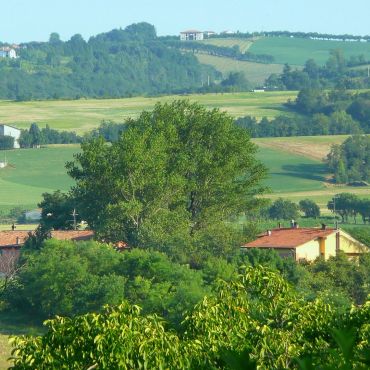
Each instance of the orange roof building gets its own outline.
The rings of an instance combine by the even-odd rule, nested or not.
[[[0,231],[0,274],[7,274],[9,269],[15,266],[17,260],[18,260],[21,248],[24,244],[29,235],[33,231]],[[94,237],[94,232],[90,230],[83,230],[75,231],[73,230],[61,231],[51,231],[51,237],[60,240],[65,240],[78,241],[89,240]]]
[[[370,248],[356,240],[347,233],[339,229],[327,228],[324,226],[321,228],[301,228],[297,227],[289,228],[281,228],[270,230],[259,236],[259,238],[241,247],[245,250],[253,248],[272,249],[283,257],[292,257],[297,261],[312,261],[321,256],[326,259],[337,255],[339,251],[342,251],[352,258],[357,257],[361,254],[369,252]]]

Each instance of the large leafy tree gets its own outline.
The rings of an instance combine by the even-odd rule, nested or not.
[[[217,235],[231,245],[236,231],[225,224],[231,217],[255,208],[258,204],[254,196],[264,191],[259,182],[265,175],[265,167],[255,158],[256,148],[246,131],[236,126],[230,116],[217,110],[207,110],[202,106],[185,101],[176,101],[170,104],[157,104],[152,112],[143,112],[138,119],[128,121],[128,129],[123,132],[118,142],[108,145],[101,137],[82,144],[82,153],[76,154],[74,162],[67,164],[68,172],[76,181],[76,186],[71,190],[78,203],[81,215],[102,237],[113,241],[124,240],[134,245],[153,242],[157,246],[170,239],[172,243],[179,240],[196,240],[200,243],[218,245]]]

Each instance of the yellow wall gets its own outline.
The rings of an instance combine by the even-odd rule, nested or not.
[[[298,261],[302,259],[308,261],[313,261],[318,257],[320,256],[320,249],[319,242],[314,240],[311,241],[306,243],[296,248],[296,260]]]
[[[344,232],[341,229],[340,234],[340,250],[341,250],[346,253],[355,253],[353,254],[362,253],[368,253],[370,250],[370,248],[362,244],[354,239],[348,234]]]

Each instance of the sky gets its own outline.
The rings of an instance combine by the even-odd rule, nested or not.
[[[217,32],[228,30],[244,32],[282,30],[339,34],[370,35],[370,0],[354,0],[350,1],[338,0],[180,0],[58,0],[0,0],[1,17],[0,26],[0,42],[11,42],[46,41],[52,32],[58,32],[63,40],[67,40],[73,35],[79,32],[86,40],[91,36],[117,28],[124,28],[130,24],[144,21],[155,25],[158,35],[175,35],[187,29],[213,30]]]

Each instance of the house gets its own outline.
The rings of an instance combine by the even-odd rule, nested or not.
[[[10,136],[14,138],[14,148],[20,148],[19,139],[22,131],[12,126],[7,125],[3,124],[0,124],[0,136]]]
[[[1,48],[0,49],[0,58],[5,58],[16,59],[17,57],[17,55],[15,49],[10,47],[3,47]]]
[[[20,254],[20,249],[24,244],[29,235],[33,231],[0,231],[0,274],[7,274],[15,266]],[[94,232],[90,230],[77,231],[71,230],[65,231],[61,231],[51,231],[51,237],[58,240],[63,240],[80,241],[89,240],[94,237]]]
[[[202,31],[194,30],[189,30],[181,32],[180,33],[180,40],[183,41],[196,41],[203,40],[204,38],[204,34]]]
[[[203,33],[206,38],[208,38],[212,36],[216,35],[216,32],[212,31],[204,31]]]
[[[327,260],[329,257],[337,255],[339,251],[343,251],[349,258],[355,258],[362,254],[370,251],[370,248],[356,240],[347,233],[340,229],[328,228],[324,225],[320,228],[300,228],[295,224],[297,226],[290,228],[281,228],[269,230],[257,239],[240,247],[245,250],[253,248],[270,249],[274,249],[281,257],[292,257],[297,261],[313,261],[320,256]]]

